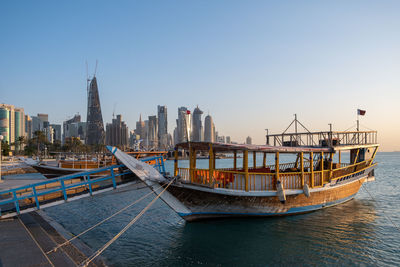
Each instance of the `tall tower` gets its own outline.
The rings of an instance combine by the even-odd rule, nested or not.
[[[90,83],[88,91],[88,100],[87,121],[87,125],[86,144],[105,144],[105,139],[104,128],[102,116],[98,89],[96,77],[94,76]]]
[[[207,142],[215,142],[215,127],[211,116],[209,115],[207,115],[205,119],[204,134],[204,141]]]
[[[203,129],[202,124],[202,119],[201,117],[203,113],[197,106],[194,110],[193,112],[192,125],[192,141],[199,142],[199,141],[203,141],[202,138],[202,133]]]
[[[159,149],[166,149],[168,146],[168,130],[167,111],[167,106],[162,106],[158,105],[157,110],[158,108],[158,145]]]

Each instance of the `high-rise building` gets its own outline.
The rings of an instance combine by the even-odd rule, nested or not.
[[[178,107],[178,111],[177,128],[177,143],[181,143],[185,142],[190,141],[191,133],[191,112],[185,107],[180,107],[179,109]]]
[[[51,126],[53,130],[53,137],[52,135],[53,142],[60,141],[61,143],[62,139],[61,126],[60,124],[50,124],[50,128]]]
[[[112,119],[112,123],[107,123],[106,126],[106,143],[107,145],[116,146],[123,148],[127,147],[128,145],[128,139],[129,137],[128,132],[128,128],[126,124],[122,119],[122,115],[117,115],[115,119]]]
[[[203,113],[197,106],[194,110],[193,112],[192,125],[192,141],[198,142],[203,141],[202,136],[203,138],[203,133],[202,135],[203,129],[202,122],[202,118],[201,118]]]
[[[37,114],[37,116],[32,116],[32,132],[34,133],[37,131],[42,131],[49,126],[48,115],[49,114]]]
[[[38,113],[37,115],[39,119],[43,122],[48,122],[49,121],[48,116],[48,114],[44,114]]]
[[[29,115],[25,115],[25,131],[27,139],[31,139],[33,134],[32,127],[32,119]]]
[[[207,142],[215,142],[215,128],[212,117],[209,115],[207,115],[205,119],[204,134],[204,141]]]
[[[136,127],[135,131],[136,135],[139,135],[140,139],[144,140],[145,136],[145,123],[146,122],[142,121],[141,113],[140,116],[139,122],[138,120],[136,123]]]
[[[144,126],[142,130],[143,140],[142,146],[146,148],[147,149],[149,149],[149,120],[145,120],[144,122]]]
[[[158,105],[157,110],[158,108],[158,145],[159,149],[167,149],[168,147],[168,128],[167,111],[167,107]]]
[[[25,116],[23,108],[17,108],[12,105],[4,104],[0,104],[0,133],[3,137],[4,141],[11,145],[15,142],[16,146],[11,146],[11,149],[16,149],[20,150],[24,147],[19,147],[19,137],[26,137],[25,126]]]
[[[226,136],[226,143],[229,144],[231,143],[231,137],[230,136]]]
[[[81,121],[81,116],[78,114],[77,114],[72,118],[63,122],[63,127],[62,140],[63,144],[67,138],[74,137],[79,137],[78,130],[79,126],[78,125]],[[85,140],[85,136],[81,136],[83,137],[83,140]],[[85,131],[86,133],[86,128]]]
[[[43,131],[45,135],[47,140],[49,143],[53,144],[55,140],[54,139],[55,133],[54,128],[50,125],[45,128],[44,129]]]
[[[4,104],[0,104],[0,133],[3,137],[3,141],[8,143],[9,144],[13,143],[15,140],[15,114],[14,109],[16,108],[12,105]]]
[[[153,115],[155,116],[149,116],[148,125],[148,148],[151,149],[156,149],[158,146],[158,123],[157,116]]]
[[[86,142],[86,144],[92,145],[93,144],[105,144],[105,138],[103,121],[100,102],[96,76],[94,76],[90,83],[88,93],[88,100],[87,119]]]
[[[252,144],[252,139],[249,135],[246,139],[246,144]]]
[[[20,137],[24,137],[26,136],[25,129],[25,118],[24,109],[22,108],[16,108],[14,109],[15,115],[15,141],[18,141]],[[21,149],[23,148],[18,148]]]

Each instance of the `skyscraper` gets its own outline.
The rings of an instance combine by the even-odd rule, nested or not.
[[[14,106],[12,105],[4,104],[0,104],[0,134],[4,137],[3,141],[8,143],[9,144],[13,143],[15,140],[15,119]]]
[[[150,149],[157,148],[158,144],[158,123],[157,116],[153,115],[155,116],[149,116],[148,125],[148,148]]]
[[[145,137],[145,123],[146,122],[142,121],[142,117],[140,113],[140,117],[139,121],[136,122],[136,127],[135,131],[136,135],[139,135],[141,140],[143,141]]]
[[[95,75],[90,83],[88,94],[88,99],[87,120],[86,143],[90,145],[95,144],[105,144],[105,138],[103,121],[100,103],[97,82]]]
[[[54,142],[56,141],[60,141],[60,142],[62,141],[61,126],[60,124],[50,124],[50,127],[54,128],[53,129],[53,134],[52,138]]]
[[[25,130],[27,139],[31,139],[33,134],[32,127],[32,119],[29,115],[25,115]]]
[[[40,113],[36,115],[38,116],[32,116],[32,132],[34,133],[37,131],[42,131],[49,126],[48,115],[49,114],[40,114]]]
[[[181,107],[177,109],[179,110],[178,111],[177,128],[176,137],[177,143],[187,142],[191,136],[191,112],[185,107]]]
[[[202,138],[203,134],[201,133],[203,132],[202,119],[201,117],[203,113],[197,106],[194,110],[193,112],[192,125],[192,141],[199,142],[199,141],[203,141]]]
[[[25,118],[24,109],[22,108],[16,108],[14,109],[15,115],[15,141],[17,141],[20,137],[24,137],[26,135],[25,132]]]
[[[249,135],[246,139],[246,144],[252,144],[252,139]]]
[[[167,111],[167,107],[158,105],[157,110],[158,108],[158,145],[159,149],[166,149],[168,146],[168,130]]]
[[[215,142],[215,128],[212,117],[209,115],[207,115],[205,119],[204,136],[204,141],[207,142]]]
[[[117,146],[123,148],[127,146],[128,146],[128,128],[126,124],[122,119],[122,115],[117,115],[116,119],[112,119],[112,123],[107,123],[106,126],[106,144],[108,145]]]
[[[63,122],[63,127],[62,140],[63,144],[67,138],[74,137],[78,137],[78,127],[76,123],[82,122],[81,121],[81,116],[78,114],[77,114],[72,118]],[[76,131],[75,129],[76,127]]]

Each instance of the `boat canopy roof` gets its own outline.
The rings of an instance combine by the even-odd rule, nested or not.
[[[190,147],[198,151],[209,151],[211,145],[215,152],[224,152],[241,151],[246,150],[252,152],[271,152],[269,153],[278,152],[287,153],[310,152],[334,152],[333,148],[327,147],[309,147],[299,146],[295,147],[283,146],[258,145],[246,144],[231,144],[211,142],[187,142],[183,143],[176,144],[176,148],[184,149],[188,150]]]

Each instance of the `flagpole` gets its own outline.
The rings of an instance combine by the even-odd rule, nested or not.
[[[357,131],[359,131],[359,112],[357,109]]]

